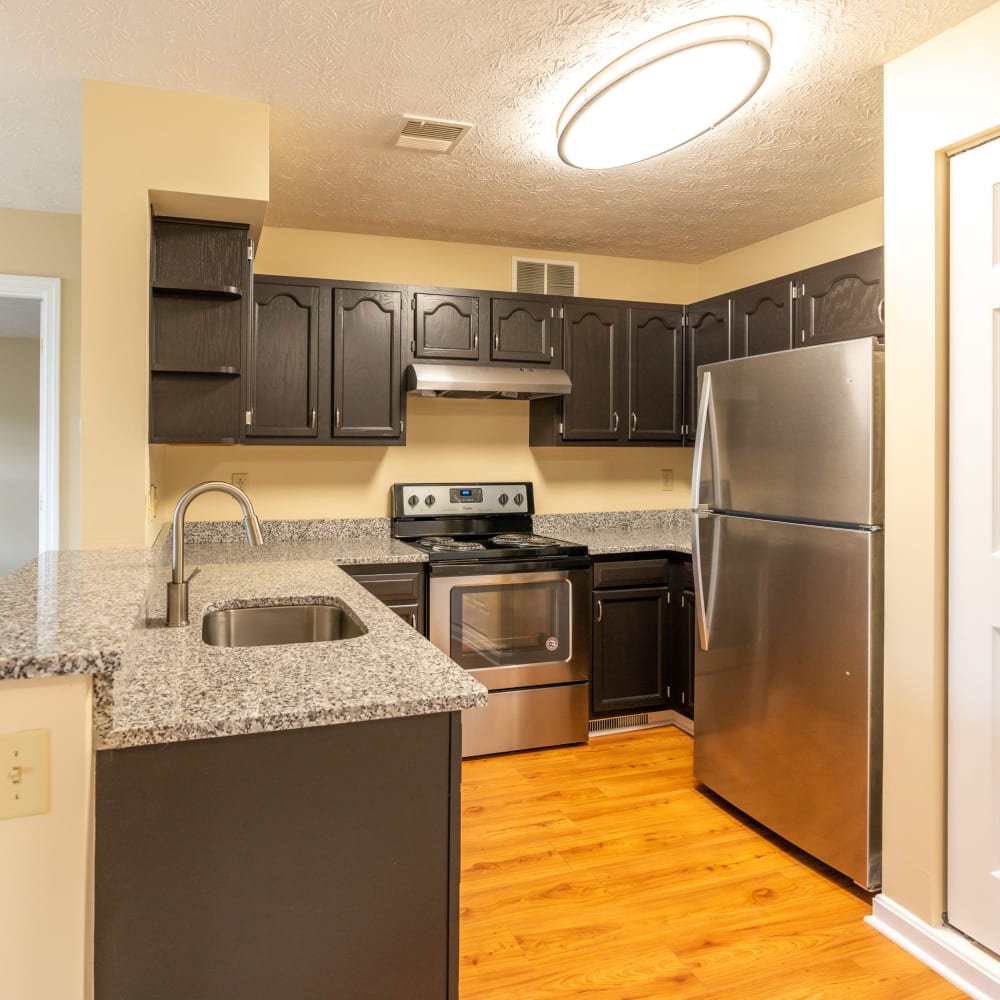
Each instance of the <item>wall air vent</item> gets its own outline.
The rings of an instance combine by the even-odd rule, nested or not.
[[[512,261],[512,290],[520,292],[574,296],[578,294],[578,264],[574,262],[556,261],[514,257]]]
[[[411,116],[405,116],[396,135],[395,146],[409,149],[447,154],[452,152],[458,144],[474,126],[469,123],[456,122]]]

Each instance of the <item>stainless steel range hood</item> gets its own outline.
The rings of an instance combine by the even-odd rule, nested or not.
[[[408,366],[406,373],[407,392],[412,395],[460,398],[489,398],[534,399],[568,394],[573,386],[567,372],[557,369],[487,365],[468,365],[427,363],[415,363]]]

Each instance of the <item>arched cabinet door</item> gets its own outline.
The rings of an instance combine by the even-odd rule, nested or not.
[[[400,360],[402,307],[402,294],[398,291],[344,287],[335,287],[334,292],[333,413],[332,438],[367,438],[398,439],[402,436]]]
[[[608,303],[579,300],[565,305],[564,347],[566,368],[572,382],[572,392],[563,399],[562,440],[604,441],[619,441],[624,438],[626,425],[624,374],[625,370],[625,342],[621,328],[621,311]]]
[[[793,301],[792,297],[793,283],[789,277],[782,277],[742,289],[733,294],[732,357],[752,356],[790,349],[792,345]]]
[[[869,337],[883,337],[884,327],[883,249],[878,248],[811,268],[799,274],[795,347]]]
[[[247,404],[245,434],[246,438],[269,437],[291,437],[314,438],[318,435],[317,413],[318,399],[318,345],[320,290],[318,286],[279,283],[258,279],[254,284],[252,325],[249,338]]]
[[[681,306],[655,308],[629,307],[627,331],[629,392],[628,399],[627,441],[681,442],[684,432],[684,371],[683,310]]]
[[[560,321],[557,315],[558,305],[552,299],[523,295],[514,297],[491,297],[490,305],[491,317],[490,358],[495,361],[527,362],[537,365],[549,365],[557,361],[558,349],[557,325]]]
[[[414,331],[412,351],[415,358],[424,359],[475,360],[479,359],[479,330],[480,298],[478,294],[417,292],[413,295]]]

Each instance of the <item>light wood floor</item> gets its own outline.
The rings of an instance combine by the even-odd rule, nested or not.
[[[470,760],[463,764],[460,1000],[524,1000],[586,996],[595,1000],[725,1000],[835,1000],[943,1000],[965,996],[863,922],[871,907],[868,896],[757,826],[748,826],[716,799],[696,790],[692,774],[691,739],[673,727],[599,738],[584,746]]]

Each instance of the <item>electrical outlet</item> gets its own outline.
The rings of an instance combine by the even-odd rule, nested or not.
[[[249,484],[249,473],[245,472],[237,472],[232,474],[231,479],[231,484],[244,491],[248,490]]]
[[[661,491],[673,491],[673,469],[661,469]]]
[[[0,819],[6,819],[41,814],[49,811],[51,782],[49,730],[42,729],[0,735]]]

